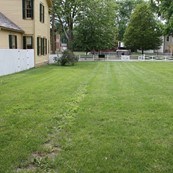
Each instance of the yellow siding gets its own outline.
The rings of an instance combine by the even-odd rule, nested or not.
[[[0,30],[0,39],[1,37],[0,45],[0,49],[9,49],[9,35],[11,34],[12,35],[16,35],[17,37],[17,47],[18,49],[22,49],[22,34],[8,31]]]
[[[47,0],[34,0],[34,20],[29,19],[25,19],[25,21],[22,17],[22,0],[0,0],[0,2],[1,12],[7,17],[20,27],[25,33],[23,34],[28,35],[32,35],[34,36],[33,40],[34,40],[33,46],[34,46],[35,61],[35,65],[42,64],[49,61],[48,60],[49,55],[43,56],[37,56],[37,38],[38,36],[44,38],[45,38],[49,41],[47,42],[50,43],[50,24],[49,9],[48,5]],[[45,9],[45,22],[43,23],[40,22],[40,16],[39,12],[40,4],[41,3],[44,5]],[[22,39],[21,41],[21,46],[22,44]]]
[[[35,33],[34,31],[35,35],[35,43],[37,43],[37,37],[47,38],[45,39],[50,40],[50,22],[49,11],[47,3],[47,0],[37,0],[39,1],[35,1]],[[48,61],[49,55],[43,56],[44,55],[40,56],[37,56],[37,51],[35,51],[35,55],[36,59],[35,60],[35,64],[47,63]],[[45,9],[45,22],[43,23],[40,22],[40,12],[39,14],[40,3],[42,3],[44,5]],[[35,50],[37,50],[37,44],[35,44]]]
[[[0,0],[0,2],[1,12],[12,21],[16,24],[23,30],[24,30],[26,34],[33,34],[34,30],[34,21],[32,20],[23,20],[22,15],[22,0]]]

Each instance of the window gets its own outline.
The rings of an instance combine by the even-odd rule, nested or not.
[[[9,35],[9,48],[12,49],[17,49],[17,36],[15,35]]]
[[[47,55],[47,39],[45,38],[37,37],[37,55],[40,55],[38,56],[43,55]]]
[[[44,7],[41,3],[40,6],[40,22],[44,23]]]
[[[33,0],[22,0],[23,6],[23,19],[33,19]]]
[[[167,36],[167,42],[169,42],[169,36]]]
[[[25,6],[26,12],[26,16],[27,18],[31,18],[32,17],[32,13],[31,0],[26,0],[26,8]]]
[[[23,49],[33,49],[33,37],[31,36],[24,36],[23,39]]]

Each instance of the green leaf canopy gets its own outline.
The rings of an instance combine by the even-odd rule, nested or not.
[[[129,24],[125,32],[124,38],[124,42],[127,47],[133,49],[138,49],[142,50],[142,53],[145,50],[154,49],[158,49],[160,46],[162,42],[161,39],[162,31],[160,26],[162,25],[156,20],[156,19],[150,7],[147,3],[138,4],[134,12],[131,17]]]

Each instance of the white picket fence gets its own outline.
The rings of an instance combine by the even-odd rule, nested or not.
[[[18,72],[26,70],[34,67],[34,50],[32,49],[27,50],[17,49],[0,49],[0,76],[1,76]]]

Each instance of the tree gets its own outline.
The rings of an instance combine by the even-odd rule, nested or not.
[[[114,20],[115,18],[115,1],[113,0],[108,0],[110,1],[104,0],[92,0],[92,2],[85,9],[81,15],[81,21],[77,26],[76,24],[75,33],[75,46],[87,52],[93,50],[109,49],[115,47],[116,43],[116,35],[117,31]]]
[[[165,34],[173,34],[173,1],[171,0],[151,0],[151,4],[153,8],[154,6],[154,8],[158,14],[160,16],[164,19],[166,20],[165,30]]]
[[[160,46],[162,42],[161,38],[160,38],[162,34],[161,25],[159,21],[157,21],[150,7],[147,3],[138,4],[134,12],[131,16],[129,24],[125,32],[124,37],[124,42],[127,47],[133,49],[137,49],[142,50],[142,55],[144,51],[145,50],[154,49],[158,49]]]
[[[131,14],[135,8],[137,4],[139,4],[143,2],[143,0],[116,0],[117,5],[117,9],[116,11],[117,15],[116,16],[116,20],[118,27],[118,40],[121,41],[123,40],[123,37],[127,26],[130,19]]]
[[[82,12],[85,6],[85,4],[89,2],[88,0],[88,2],[81,0],[55,0],[53,1],[54,5],[54,14],[57,21],[60,25],[62,29],[64,34],[65,34],[67,41],[67,47],[69,50],[73,50],[73,38],[74,40],[73,32],[75,23],[79,22],[78,21],[78,18]]]
[[[50,17],[51,21],[51,28],[52,26],[51,31],[51,41],[52,53],[55,54],[56,50],[56,43],[55,32],[56,34],[55,27],[55,4],[53,0],[53,4],[51,14],[51,19]]]

